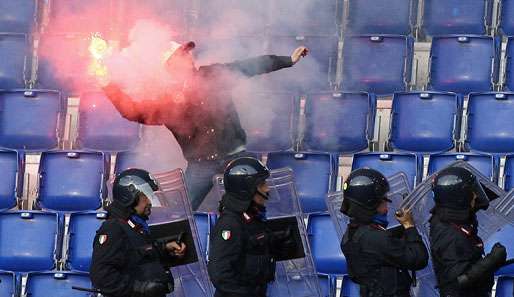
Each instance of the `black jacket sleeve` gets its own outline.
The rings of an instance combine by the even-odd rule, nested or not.
[[[243,250],[242,233],[241,222],[238,222],[236,217],[228,216],[222,216],[216,225],[210,236],[208,274],[214,286],[219,290],[225,293],[246,296],[250,295],[251,289],[241,284],[240,277],[237,272],[237,266],[242,256]],[[224,239],[222,235],[224,231],[230,233],[230,239]]]
[[[226,71],[239,74],[248,77],[250,77],[275,71],[285,68],[293,66],[292,58],[288,56],[264,55],[248,59],[225,64],[216,64],[200,67],[200,71],[207,75]]]
[[[428,252],[416,228],[405,229],[403,238],[397,238],[392,236],[388,233],[384,232],[381,233],[382,236],[376,237],[375,241],[370,243],[371,246],[377,249],[385,262],[397,267],[410,270],[420,270],[427,266],[428,262]]]
[[[129,275],[121,273],[127,263],[126,255],[127,255],[127,239],[121,227],[110,221],[106,221],[97,232],[93,244],[93,253],[90,274],[91,280],[94,287],[102,291],[104,295],[123,296],[130,296],[132,291],[132,282]]]

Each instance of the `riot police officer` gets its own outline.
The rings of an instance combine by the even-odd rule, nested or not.
[[[274,279],[276,263],[274,259],[276,254],[287,247],[289,238],[276,238],[267,226],[265,202],[268,198],[269,189],[266,180],[270,175],[269,171],[257,158],[243,157],[234,160],[227,165],[224,174],[224,185],[226,192],[220,203],[220,217],[210,235],[209,260],[208,269],[210,278],[216,289],[215,297],[265,297],[268,283]]]
[[[418,270],[424,268],[428,262],[428,253],[419,234],[415,227],[411,214],[407,211],[397,214],[396,218],[403,227],[403,234],[400,238],[387,230],[387,203],[391,202],[386,196],[389,190],[389,183],[382,174],[375,170],[365,168],[353,171],[349,176],[343,186],[344,196],[341,212],[351,217],[341,243],[342,250],[347,260],[349,274],[352,280],[360,285],[360,297],[401,297],[410,296],[410,288],[412,280],[408,270]]]
[[[128,169],[116,177],[113,186],[113,202],[107,207],[108,218],[97,231],[93,244],[93,255],[90,273],[93,286],[101,292],[105,297],[162,297],[173,291],[173,279],[169,268],[160,263],[165,262],[169,263],[176,259],[184,256],[186,248],[185,243],[169,242],[157,242],[151,239],[147,222],[150,214],[152,205],[151,201],[156,198],[154,192],[159,189],[157,182],[147,171],[139,169]]]
[[[481,238],[477,235],[478,223],[475,213],[481,209],[488,209],[489,199],[474,175],[463,167],[449,167],[440,171],[436,176],[433,183],[433,191],[435,204],[430,221],[430,242],[432,259],[440,293],[443,297],[485,297],[490,295],[494,280],[494,273],[506,260],[506,252],[505,247],[498,243],[494,245],[491,252],[484,257],[484,246]]]

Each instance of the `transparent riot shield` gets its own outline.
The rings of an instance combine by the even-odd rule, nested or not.
[[[270,189],[270,197],[266,205],[268,226],[275,234],[276,228],[294,225],[293,235],[295,239],[299,241],[296,248],[286,257],[278,258],[276,268],[275,281],[271,283],[268,289],[268,296],[273,297],[322,297],[308,240],[305,223],[302,216],[298,198],[294,184],[294,176],[292,170],[288,168],[271,170],[271,175],[267,182]],[[210,204],[216,205],[224,193],[223,179],[223,175],[218,175],[213,178],[215,191],[217,194],[216,203],[210,200]]]
[[[188,198],[182,170],[179,169],[165,173],[154,175],[161,188],[156,194],[152,201],[153,205],[161,205],[153,208],[149,223],[151,228],[165,234],[158,234],[162,237],[172,237],[176,240],[184,242],[187,246],[186,256],[182,259],[173,264],[172,272],[175,280],[175,291],[167,296],[174,297],[187,297],[191,296],[210,297],[213,295],[213,289],[208,277],[206,266],[206,261],[202,253],[199,245],[200,241]],[[159,201],[153,201],[155,199]]]

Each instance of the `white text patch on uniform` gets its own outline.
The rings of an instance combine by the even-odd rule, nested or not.
[[[100,235],[98,241],[99,239],[99,244],[102,245],[107,241],[108,237],[107,235]]]
[[[221,236],[222,234],[222,238],[225,240],[229,240],[231,237],[231,231],[229,230],[223,230]]]

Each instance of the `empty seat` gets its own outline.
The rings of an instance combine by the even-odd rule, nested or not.
[[[67,297],[71,296],[82,297],[88,297],[92,296],[92,293],[72,289],[73,286],[84,288],[92,288],[91,282],[87,273],[60,271],[51,271],[47,272],[32,272],[28,274],[26,288],[23,296],[40,297],[46,297],[50,294],[54,297]]]
[[[21,197],[23,189],[24,169],[24,162],[22,154],[14,151],[0,151],[0,169],[2,173],[0,176],[0,210],[12,208],[16,206],[18,197]]]
[[[324,90],[330,89],[329,87],[335,80],[335,75],[337,66],[338,44],[339,40],[337,36],[276,36],[271,38],[269,53],[286,56],[291,55],[291,51],[299,46],[305,46],[309,48],[310,52],[302,61],[295,65],[294,69],[286,69],[272,73],[264,76],[274,88],[292,90],[298,89],[305,92]]]
[[[347,32],[353,34],[388,34],[407,35],[411,34],[417,20],[417,12],[418,0],[356,0],[351,0],[348,5],[349,10],[346,27]]]
[[[504,187],[505,191],[509,191],[514,188],[514,155],[507,155],[506,158],[504,170]]]
[[[272,1],[272,8],[270,29],[272,34],[277,35],[295,35],[299,36],[306,35],[337,35],[343,10],[343,1],[339,0],[300,0],[298,1]]]
[[[17,287],[16,278],[14,274],[15,273],[4,271],[0,271],[0,296],[7,296],[5,297],[17,296]]]
[[[200,241],[200,247],[203,253],[205,254],[207,253],[208,243],[208,239],[209,237],[212,220],[211,216],[209,214],[205,213],[195,213],[194,216],[195,221]]]
[[[467,130],[465,143],[467,148],[474,151],[499,154],[506,154],[514,151],[514,126],[511,124],[514,117],[514,93],[483,93],[479,94],[470,94],[467,111],[468,120],[467,125]]]
[[[499,168],[499,160],[491,155],[484,155],[469,153],[449,153],[447,154],[435,154],[430,156],[428,166],[428,175],[431,175],[436,172],[442,169],[455,162],[463,160],[466,161],[475,168],[477,169],[483,174],[492,180],[496,182]]]
[[[514,288],[514,277],[510,276],[502,276],[497,279],[497,281],[495,293],[494,297],[508,297],[513,296]]]
[[[31,33],[35,23],[36,15],[36,0],[4,0],[0,2],[0,32],[8,32],[27,33]]]
[[[31,150],[40,150],[53,149],[57,147],[63,131],[65,115],[65,102],[58,91],[40,90],[14,90],[12,91],[0,91],[0,146],[8,149]]]
[[[395,149],[418,152],[429,153],[445,151],[451,150],[460,136],[460,126],[462,114],[462,107],[463,101],[462,97],[453,93],[421,92],[411,92],[407,93],[395,93],[393,97],[389,140],[388,144]]]
[[[343,279],[339,297],[356,297],[360,296],[360,286],[352,281],[349,276],[345,275]]]
[[[369,153],[355,154],[353,158],[352,167],[352,171],[357,169],[366,167],[374,169],[382,173],[385,177],[389,177],[402,171],[407,177],[411,188],[413,188],[417,182],[421,180],[422,166],[422,160],[414,154],[404,153],[393,153],[385,152],[383,153]]]
[[[29,52],[28,49],[27,35],[23,34],[9,33],[0,33],[0,57],[4,57],[0,61],[0,89],[4,89],[23,88],[25,84],[25,76],[26,62],[28,61],[27,56]]]
[[[259,102],[259,108],[254,108],[245,110],[241,110],[240,115],[241,123],[247,134],[247,149],[251,151],[258,152],[283,151],[293,148],[295,137],[297,116],[299,109],[299,102],[298,97],[291,93],[257,93],[244,98],[248,102]]]
[[[69,225],[69,229],[66,235],[68,242],[68,250],[65,251],[67,267],[72,270],[89,272],[93,248],[93,242],[96,232],[107,217],[107,214],[103,212],[79,212],[70,214]]]
[[[514,91],[514,66],[512,60],[514,56],[514,48],[513,43],[514,37],[509,37],[507,43],[505,55],[506,55],[506,61],[504,81],[504,86],[506,90]]]
[[[506,36],[513,36],[514,34],[514,5],[513,1],[509,0],[503,0],[500,2],[501,12],[499,22],[498,27],[499,25],[499,30]]]
[[[487,30],[491,25],[493,1],[487,0],[424,0],[423,30],[429,35],[464,34],[473,34],[484,35],[488,33]]]
[[[57,214],[47,212],[21,211],[19,212],[6,212],[0,213],[0,269],[4,270],[22,272],[30,271],[49,270],[54,268],[57,248],[56,245],[59,232],[59,226]]]
[[[342,89],[346,91],[364,91],[384,95],[391,94],[396,91],[405,91],[411,79],[411,73],[413,53],[413,39],[409,37],[390,35],[362,35],[346,37],[344,41],[343,52],[343,60]]]
[[[337,170],[337,159],[328,154],[285,152],[278,152],[268,154],[267,164],[270,169],[277,169],[287,167],[292,168],[294,175],[296,188],[303,212],[308,213],[322,211],[326,211],[327,207],[325,201],[325,195],[329,192],[335,189]]]
[[[62,211],[73,211],[94,210],[100,208],[102,204],[102,200],[106,195],[106,180],[108,176],[108,165],[106,157],[103,153],[97,152],[44,152],[41,156],[39,171],[40,178],[38,196],[37,202],[38,206],[44,209],[50,209]]]
[[[467,94],[471,92],[483,92],[491,90],[498,79],[500,39],[486,36],[441,36],[433,38],[430,57],[429,87],[434,90],[454,92],[463,94]]]
[[[122,117],[103,92],[84,92],[80,98],[79,112],[78,145],[83,149],[88,149],[102,151],[119,151],[128,150],[134,147],[139,141],[139,135],[140,125],[130,121]]]
[[[90,35],[70,34],[42,34],[39,42],[38,53],[38,61],[37,84],[39,87],[49,89],[58,89],[65,93],[72,95],[79,95],[81,90],[90,88],[95,85],[94,77],[88,74],[90,61],[90,54],[88,50],[90,42]],[[70,52],[75,54],[70,56]]]
[[[100,32],[105,33],[109,30],[115,16],[113,14],[115,6],[115,1],[109,0],[67,1],[69,0],[52,0],[49,5],[48,26],[47,31],[62,33],[76,33],[81,32],[87,34],[91,34],[91,32]]]
[[[306,150],[353,153],[366,149],[373,136],[376,105],[376,98],[373,94],[361,93],[312,93],[307,98],[305,108],[305,115],[306,123],[305,134],[302,140],[302,148]]]
[[[309,237],[309,241],[313,258],[316,268],[316,272],[323,274],[336,275],[342,275],[347,273],[346,262],[345,258],[341,250],[340,244],[341,240],[338,236],[329,214],[315,214],[309,216],[307,231]]]

